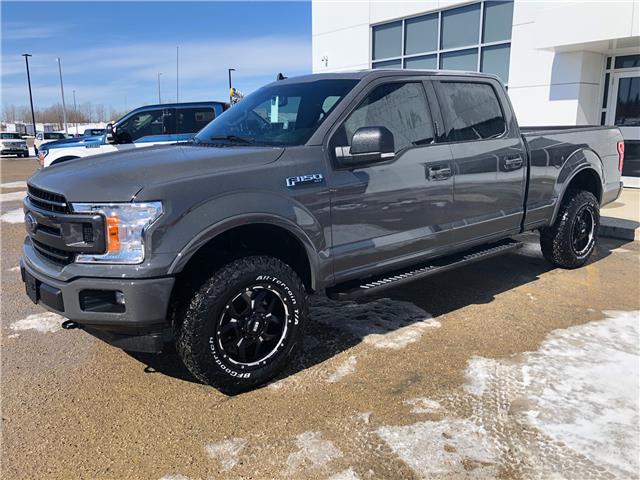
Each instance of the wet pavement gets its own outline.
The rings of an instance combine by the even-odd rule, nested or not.
[[[25,191],[22,182],[35,167],[34,160],[1,160],[2,297],[1,302],[2,479],[73,478],[101,479],[314,478],[348,479],[411,478],[508,478],[625,479],[638,478],[640,445],[639,404],[640,243],[602,238],[595,258],[584,268],[571,271],[551,269],[541,256],[535,234],[527,235],[524,249],[385,292],[385,296],[356,303],[314,298],[302,357],[276,381],[263,388],[231,398],[193,380],[171,351],[162,355],[129,354],[109,346],[77,330],[61,331],[59,318],[30,303],[24,292],[17,268],[23,234],[18,195],[9,193]]]

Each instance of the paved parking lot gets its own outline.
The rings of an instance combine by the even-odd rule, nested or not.
[[[501,478],[632,479],[640,472],[639,387],[640,243],[603,239],[591,264],[575,271],[552,270],[541,257],[535,234],[528,235],[523,250],[406,286],[360,303],[339,303],[314,298],[303,357],[278,380],[264,388],[230,398],[193,380],[171,352],[161,355],[128,354],[104,344],[80,331],[61,331],[59,318],[28,302],[17,269],[23,233],[20,199],[26,177],[35,169],[35,160],[2,159],[0,204],[2,299],[1,351],[2,359],[2,477],[8,479],[62,478],[192,479],[209,478],[296,478],[367,479],[390,478]]]

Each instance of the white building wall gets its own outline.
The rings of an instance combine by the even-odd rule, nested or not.
[[[542,125],[551,123],[559,125],[599,124],[602,84],[602,74],[606,57],[613,52],[611,40],[640,35],[640,26],[634,22],[640,4],[639,0],[587,2],[552,2],[515,0],[512,35],[509,82],[509,95],[521,125]]]
[[[615,39],[626,39],[640,36],[640,0],[563,1],[533,0],[515,0],[514,8],[509,77],[509,95],[521,125],[550,125],[599,124],[603,72],[606,56],[616,52]],[[455,0],[394,1],[342,1],[312,0],[313,72],[353,70],[369,68],[371,56],[371,25],[431,11],[474,2]],[[627,52],[635,53],[638,49],[633,47]]]

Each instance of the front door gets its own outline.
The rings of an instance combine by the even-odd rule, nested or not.
[[[387,128],[394,135],[395,157],[391,160],[350,168],[344,167],[333,157],[334,167],[330,174],[332,234],[332,248],[336,282],[413,262],[449,244],[449,229],[447,225],[453,198],[453,172],[449,145],[435,143],[434,127],[423,82],[404,80],[379,84],[371,88],[360,103],[347,117],[333,135],[329,144],[332,151],[350,147],[353,134],[360,128],[374,126]]]
[[[619,126],[625,142],[625,161],[622,174],[624,185],[640,188],[640,69],[629,70],[612,74],[612,87],[610,107],[607,113],[607,124]]]

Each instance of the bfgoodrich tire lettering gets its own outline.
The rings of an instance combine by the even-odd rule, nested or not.
[[[291,360],[299,349],[302,339],[302,330],[307,314],[307,297],[302,282],[291,268],[278,259],[265,256],[253,256],[235,260],[214,273],[192,296],[177,335],[177,349],[186,367],[200,381],[215,386],[228,393],[237,393],[265,383],[279,373]]]
[[[570,190],[566,195],[555,222],[552,226],[541,229],[540,236],[541,249],[544,256],[552,265],[569,269],[577,268],[583,266],[594,251],[597,241],[600,216],[599,215],[599,205],[595,196],[590,192],[578,190]]]

